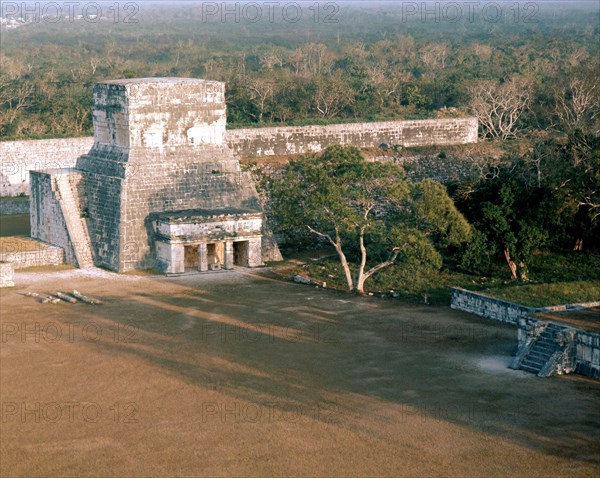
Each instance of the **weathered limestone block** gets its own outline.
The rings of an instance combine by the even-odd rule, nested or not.
[[[14,278],[14,270],[12,262],[8,262],[0,261],[0,288],[14,287],[13,276]]]
[[[224,262],[224,269],[229,270],[233,269],[234,261],[234,252],[233,241],[225,241]]]

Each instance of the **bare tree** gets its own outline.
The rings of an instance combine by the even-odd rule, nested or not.
[[[447,45],[438,43],[434,43],[426,46],[422,49],[421,54],[423,63],[431,70],[435,70],[444,69],[446,65],[446,61],[448,56],[449,50]]]
[[[284,53],[282,48],[278,47],[272,47],[267,50],[262,52],[259,56],[259,61],[262,66],[267,69],[272,70],[276,64],[281,68],[283,68],[284,60]]]
[[[259,111],[258,121],[263,122],[265,112],[266,112],[268,103],[273,99],[276,89],[277,83],[271,78],[256,77],[254,78],[248,78],[246,82],[250,98],[255,104]]]
[[[600,116],[600,88],[593,74],[580,77],[574,77],[569,80],[565,87],[558,89],[555,93],[555,100],[556,102],[555,111],[563,131],[569,133],[579,130],[597,135],[600,134],[599,122]]]
[[[297,47],[294,51],[288,58],[288,62],[293,66],[295,76],[300,76],[304,59],[304,53],[300,47]]]
[[[397,100],[399,95],[401,85],[411,80],[411,73],[401,73],[393,71],[381,65],[375,65],[373,66],[368,66],[366,71],[369,79],[369,85],[373,88],[381,106],[385,106],[386,101],[392,98]]]
[[[317,75],[330,72],[336,57],[329,50],[326,45],[319,43],[306,43],[294,52],[293,61],[297,75],[301,75],[307,77],[313,77]]]
[[[473,114],[477,117],[482,128],[484,137],[504,140],[512,137],[516,137],[519,133],[519,120],[529,104],[531,96],[531,86],[528,80],[522,77],[516,76],[503,83],[497,83],[489,80],[478,82],[468,89],[471,98],[470,107]]]
[[[18,116],[21,110],[31,105],[31,102],[37,86],[31,81],[22,79],[18,80],[12,80],[2,77],[0,79],[0,126],[14,123]]]
[[[316,81],[316,89],[314,99],[314,104],[317,111],[321,114],[323,118],[331,118],[336,116],[346,108],[354,103],[354,91],[338,73],[332,77],[328,78],[319,77]]]
[[[90,65],[92,69],[92,75],[95,75],[97,69],[100,65],[101,60],[96,56],[92,56],[90,59]]]

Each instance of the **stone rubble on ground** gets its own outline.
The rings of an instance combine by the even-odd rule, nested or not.
[[[97,305],[102,303],[100,300],[96,299],[90,298],[82,294],[78,291],[77,290],[73,290],[71,294],[73,296],[83,302],[92,305]]]
[[[59,291],[57,291],[56,294],[57,297],[67,302],[74,304],[78,302],[77,299],[74,298]]]

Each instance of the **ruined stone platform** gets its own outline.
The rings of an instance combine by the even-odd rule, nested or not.
[[[48,213],[36,205],[59,202],[64,224],[50,232],[48,226],[32,229],[32,235],[51,243],[71,242],[77,244],[89,242],[91,253],[74,248],[67,261],[81,267],[90,263],[118,272],[141,269],[164,267],[161,241],[156,234],[156,214],[178,211],[228,209],[261,211],[257,193],[250,174],[242,172],[234,152],[225,142],[226,111],[224,83],[199,79],[173,78],[140,78],[109,81],[97,84],[94,89],[94,144],[90,152],[79,157],[76,168],[69,172],[68,186],[58,172],[39,180],[40,186],[32,187],[32,223],[42,223],[42,216]],[[264,261],[281,258],[276,244],[264,244]],[[257,263],[263,261],[262,248]]]

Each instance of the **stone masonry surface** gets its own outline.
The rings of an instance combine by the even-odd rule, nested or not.
[[[236,129],[227,131],[227,143],[242,157],[277,156],[320,152],[327,147],[336,144],[353,145],[360,148],[373,148],[385,144],[389,146],[398,145],[406,147],[419,146],[464,144],[477,142],[477,132],[478,124],[476,118],[458,118],[456,119],[445,119],[383,122],[375,123],[340,124],[324,126],[280,127],[253,129]]]
[[[0,200],[0,216],[7,216],[16,215],[29,214],[30,208],[29,197],[15,197],[13,198],[5,198],[5,200]]]
[[[65,261],[69,264],[77,265],[77,262],[73,245],[70,239],[61,206],[55,194],[56,184],[55,186],[53,175],[64,173],[68,173],[69,170],[62,169],[58,170],[32,171],[31,175],[32,187],[32,193],[30,203],[30,209],[31,237],[44,243],[51,244],[64,250],[64,255]]]
[[[216,135],[242,158],[317,152],[333,144],[351,144],[361,148],[377,147],[382,144],[412,146],[447,145],[473,143],[477,141],[477,122],[475,118],[459,118],[410,121],[394,121],[388,122],[345,124],[322,126],[256,128],[227,130],[223,133],[212,131],[208,135]],[[19,194],[29,194],[29,170],[38,170],[75,167],[78,157],[89,152],[94,144],[94,138],[90,137],[77,138],[0,142],[0,156],[2,160],[2,169],[0,179],[0,196],[15,196]],[[145,133],[144,141],[149,142],[155,141],[164,125]],[[200,133],[192,129],[190,136],[197,135],[196,140],[209,139],[200,137]],[[142,137],[138,136],[137,141],[142,141]]]
[[[153,224],[151,218],[154,214],[169,211],[200,208],[211,209],[231,207],[259,210],[258,198],[250,175],[241,172],[238,161],[224,142],[225,128],[225,100],[223,83],[201,80],[177,79],[144,79],[108,82],[96,85],[94,92],[94,113],[95,143],[91,151],[78,159],[77,168],[86,174],[90,232],[95,249],[97,265],[121,272],[138,268],[155,267]]]
[[[17,241],[13,244],[4,241],[0,253],[0,262],[10,263],[14,270],[43,266],[58,265],[65,264],[64,253],[63,248],[52,246],[39,242],[35,249],[28,248],[22,249]]]
[[[521,347],[526,341],[529,332],[539,323],[546,322],[531,316],[535,313],[556,310],[563,310],[566,306],[542,308],[532,308],[487,296],[483,294],[459,288],[452,288],[452,295],[451,308],[475,314],[484,317],[514,325],[518,328],[518,340]],[[574,358],[576,363],[575,371],[583,375],[600,378],[600,334],[590,332],[577,329],[573,329],[576,352]],[[597,306],[598,303],[583,304],[589,306]]]
[[[14,268],[12,262],[6,262],[0,261],[0,288],[14,287],[13,277],[14,273]]]
[[[30,195],[30,184],[29,171],[74,167],[79,156],[88,152],[93,144],[93,138],[89,137],[81,138],[71,138],[39,140],[0,142],[0,157],[2,161],[2,169],[0,173],[0,196],[17,196],[21,194]]]

